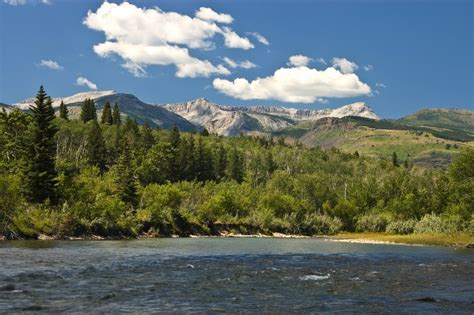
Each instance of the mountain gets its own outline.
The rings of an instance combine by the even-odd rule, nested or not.
[[[141,124],[147,121],[153,126],[158,126],[164,128],[172,128],[175,124],[180,130],[187,131],[195,130],[195,126],[182,117],[159,106],[151,105],[143,102],[133,95],[121,93],[111,90],[109,91],[99,91],[80,93],[70,96],[62,98],[53,98],[53,107],[58,108],[62,100],[67,105],[71,116],[74,118],[78,118],[80,114],[80,107],[83,101],[88,98],[95,101],[99,116],[104,105],[108,102],[112,105],[118,103],[121,113],[125,116],[129,116],[135,119]],[[26,111],[34,102],[34,98],[31,98],[13,105]]]
[[[459,130],[468,131],[474,134],[474,110],[458,109],[424,109],[398,120],[398,121],[407,125],[425,127],[423,126],[453,130]]]
[[[326,117],[338,117],[355,116],[364,117],[377,120],[379,118],[367,104],[361,102],[348,105],[335,109],[311,110],[279,107],[263,106],[244,107],[226,106],[215,104],[203,98],[200,98],[195,100],[183,103],[161,105],[166,109],[179,115],[199,127],[206,128],[209,132],[229,136],[237,135],[241,133],[263,132],[267,133],[276,131],[295,126],[302,122],[309,121],[314,121]]]

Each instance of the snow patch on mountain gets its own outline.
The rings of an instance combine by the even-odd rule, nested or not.
[[[94,91],[78,93],[71,96],[65,97],[58,97],[52,98],[53,103],[53,107],[59,107],[62,100],[66,104],[70,104],[83,102],[86,99],[95,99],[106,96],[117,94],[116,90],[107,90],[105,91]],[[30,98],[14,104],[12,105],[24,110],[30,109],[30,106],[34,105],[35,98]]]

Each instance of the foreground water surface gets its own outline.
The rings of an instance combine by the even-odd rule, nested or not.
[[[241,313],[268,312],[272,313],[351,312],[379,312],[474,313],[474,251],[468,249],[391,245],[349,244],[317,239],[205,238],[159,239],[116,241],[24,241],[0,242],[0,313],[49,312],[85,313],[90,312],[122,312],[143,313],[156,312],[215,313],[233,311]]]

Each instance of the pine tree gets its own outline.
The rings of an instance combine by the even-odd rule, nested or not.
[[[119,159],[117,164],[115,168],[115,182],[119,190],[118,193],[121,199],[121,200],[134,206],[137,206],[138,202],[138,199],[136,186],[136,182],[131,164],[130,154],[129,150],[125,149]]]
[[[227,163],[227,159],[226,152],[224,146],[220,143],[214,153],[214,160],[213,164],[214,168],[214,177],[218,180],[222,180],[225,176],[226,169]]]
[[[29,107],[32,113],[33,122],[27,158],[28,165],[26,169],[26,180],[27,196],[30,201],[38,203],[49,200],[53,203],[57,201],[56,182],[57,173],[55,167],[56,150],[57,144],[55,139],[55,135],[58,131],[53,122],[55,117],[51,98],[47,95],[42,85],[36,96],[35,105]]]
[[[227,165],[227,177],[236,181],[240,184],[243,180],[244,174],[244,162],[242,154],[238,151],[236,147],[235,146],[230,150]]]
[[[97,120],[97,115],[96,111],[95,102],[91,99],[85,99],[81,107],[81,111],[80,118],[83,122],[87,122],[93,120]]]
[[[88,151],[88,162],[92,165],[99,167],[100,171],[102,172],[105,170],[106,166],[107,153],[106,151],[105,142],[103,138],[101,129],[97,121],[93,119],[92,127],[89,132],[87,145]]]
[[[206,147],[203,142],[201,137],[198,137],[196,145],[195,154],[196,172],[197,170],[196,176],[197,181],[204,181],[212,179],[213,175],[212,162],[210,155]]]
[[[65,102],[61,101],[59,109],[59,117],[65,120],[69,120],[68,113],[69,113],[67,107],[64,103]]]
[[[106,102],[102,111],[101,122],[102,124],[106,124],[110,125],[113,123],[112,112],[111,106],[109,102]]]
[[[112,120],[112,124],[116,125],[120,125],[121,123],[121,116],[118,104],[116,102],[113,109]]]
[[[179,129],[178,129],[176,125],[174,125],[170,135],[170,143],[174,149],[178,148],[178,146],[181,140],[180,135]]]
[[[154,136],[153,137],[153,132],[148,123],[146,120],[142,128],[142,137],[145,150],[149,150],[156,142]]]

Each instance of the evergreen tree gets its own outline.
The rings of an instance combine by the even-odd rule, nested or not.
[[[115,125],[120,125],[121,123],[121,116],[118,104],[116,102],[113,109],[112,119],[112,123]]]
[[[53,122],[55,118],[54,110],[53,110],[51,98],[47,95],[42,85],[36,96],[35,104],[30,107],[33,121],[27,159],[28,164],[25,176],[26,180],[27,196],[30,201],[38,203],[42,202],[48,199],[53,203],[57,201],[56,182],[57,173],[55,167],[56,150],[57,144],[55,139],[55,135],[58,131]]]
[[[111,106],[109,102],[106,102],[102,111],[101,122],[102,124],[106,124],[110,125],[113,123],[112,112]]]
[[[95,104],[94,100],[90,99],[85,99],[81,107],[81,111],[80,118],[83,122],[87,122],[93,120],[97,120],[97,116]]]
[[[125,149],[119,159],[117,164],[115,168],[115,182],[118,188],[118,193],[121,199],[121,200],[134,206],[134,207],[138,205],[138,199],[136,186],[136,182],[133,170],[131,165],[131,161],[130,154],[129,150]]]
[[[59,117],[65,120],[69,120],[68,113],[69,113],[67,107],[64,103],[65,102],[61,101],[59,109]]]
[[[209,153],[206,147],[203,142],[201,137],[198,138],[196,145],[195,154],[196,172],[197,170],[196,177],[197,181],[204,181],[212,179],[213,175],[213,167],[211,158]]]
[[[240,184],[243,180],[244,174],[244,162],[242,154],[238,151],[236,147],[235,146],[230,150],[227,165],[227,177],[236,181]]]
[[[142,128],[142,138],[145,150],[149,150],[156,142],[154,136],[153,137],[153,132],[148,123],[146,120]]]
[[[127,117],[125,123],[122,129],[122,137],[123,147],[126,148],[133,150],[139,148],[141,144],[141,139],[139,127],[136,121],[128,116]]]
[[[104,139],[103,138],[101,129],[97,121],[93,119],[92,127],[89,132],[87,145],[88,149],[88,162],[92,165],[98,166],[101,172],[105,171],[107,155]]]
[[[174,149],[178,148],[178,146],[181,140],[180,135],[179,129],[178,129],[176,125],[174,125],[170,135],[170,143]]]
[[[226,151],[223,145],[220,143],[214,153],[214,160],[213,164],[214,168],[214,178],[218,180],[222,180],[225,176],[227,164],[227,160]]]
[[[392,164],[397,167],[399,166],[398,159],[396,152],[393,152],[392,157]]]

